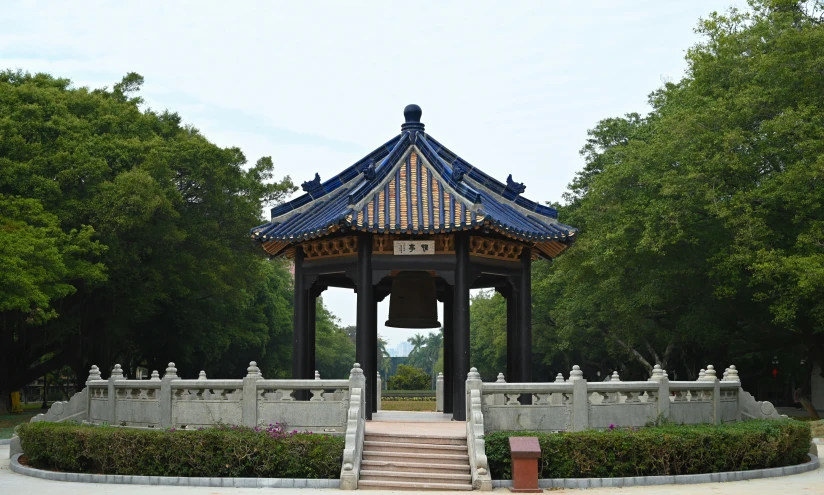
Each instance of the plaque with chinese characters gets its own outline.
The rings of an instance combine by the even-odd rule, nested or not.
[[[435,253],[435,241],[430,240],[428,241],[394,241],[394,255],[430,255]]]

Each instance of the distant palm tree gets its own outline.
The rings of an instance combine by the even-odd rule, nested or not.
[[[412,349],[409,354],[409,358],[408,360],[410,364],[417,367],[422,367],[412,363],[423,364],[423,360],[421,355],[427,343],[427,338],[421,334],[417,334],[413,337],[411,337],[406,341],[412,345]]]
[[[408,365],[422,369],[432,377],[432,383],[435,384],[434,371],[434,367],[438,360],[443,340],[443,330],[441,329],[437,332],[431,332],[426,336],[418,334],[407,340],[414,347],[409,355],[407,362]]]
[[[383,371],[383,376],[384,380],[386,380],[391,369],[391,358],[386,348],[387,342],[383,338],[379,336],[378,339],[378,364],[379,370]]]
[[[437,333],[431,332],[428,336],[426,346],[424,351],[426,364],[424,368],[431,377],[432,378],[431,382],[432,388],[435,388],[436,380],[436,376],[434,372],[435,365],[439,358],[440,352],[443,342],[443,329],[441,328]]]

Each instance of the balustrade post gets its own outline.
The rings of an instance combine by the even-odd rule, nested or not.
[[[572,431],[581,431],[585,430],[589,427],[588,420],[588,412],[589,408],[588,400],[587,381],[583,378],[583,374],[578,365],[574,365],[570,375],[569,381],[573,384],[572,424]]]
[[[257,424],[257,413],[258,407],[257,400],[258,400],[256,383],[260,376],[260,370],[257,366],[255,361],[251,361],[247,370],[247,376],[243,378],[242,407],[242,425],[249,427],[255,427]]]
[[[721,396],[720,382],[716,379],[713,383],[712,402],[712,408],[713,418],[714,424],[718,425],[722,423]]]
[[[350,371],[349,384],[350,396],[353,389],[359,388],[363,391],[361,396],[365,403],[366,389],[365,391],[366,383],[366,379],[365,375],[362,370],[359,363],[355,363],[352,370]],[[362,407],[361,412],[362,417],[366,416],[365,415],[365,411]]]
[[[177,375],[177,370],[174,362],[170,362],[161,381],[160,396],[160,428],[168,428],[172,426],[172,392],[171,381],[179,378]]]
[[[470,421],[471,413],[470,415],[471,406],[471,402],[470,398],[472,390],[479,390],[481,399],[483,403],[483,395],[482,391],[483,387],[483,383],[476,368],[473,367],[468,374],[465,384],[466,396],[466,401],[465,406],[467,421]]]
[[[379,371],[377,371],[376,382],[376,407],[377,411],[381,411],[382,407],[381,408],[382,392],[382,379]]]
[[[90,385],[93,380],[100,380],[101,378],[100,372],[98,366],[92,365],[87,379],[85,391],[86,391],[86,416],[85,421],[92,421],[91,412],[91,408],[92,390]]]
[[[668,377],[665,376],[663,379],[658,380],[658,393],[657,395],[658,407],[657,411],[658,417],[666,419],[670,418],[670,390]]]
[[[436,412],[444,412],[444,376],[442,372],[439,372],[436,381]]]
[[[115,363],[115,365],[108,380],[108,409],[107,413],[109,425],[114,425],[116,420],[116,402],[117,398],[116,394],[116,390],[114,385],[114,381],[123,379],[123,375],[121,365]]]

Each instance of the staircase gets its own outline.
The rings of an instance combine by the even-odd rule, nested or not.
[[[442,436],[378,433],[370,433],[366,431],[358,488],[369,489],[374,488],[404,490],[472,490],[466,436]]]

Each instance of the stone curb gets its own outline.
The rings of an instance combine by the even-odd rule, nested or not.
[[[309,488],[313,489],[328,488],[339,488],[340,479],[302,479],[280,478],[225,478],[145,476],[115,475],[58,472],[42,470],[25,466],[19,463],[19,457],[23,454],[16,454],[10,461],[10,467],[13,472],[23,475],[47,480],[58,481],[93,483],[126,484],[172,486],[219,487],[228,488]]]
[[[11,440],[12,439],[0,439],[0,445],[9,445]]]
[[[578,489],[608,487],[616,488],[638,486],[650,486],[674,484],[691,484],[748,480],[786,476],[804,473],[818,469],[820,464],[817,456],[809,454],[810,462],[798,465],[776,468],[703,474],[685,475],[628,477],[614,478],[585,478],[539,479],[539,487],[543,489]],[[507,487],[512,487],[512,480],[492,480],[492,488]]]

